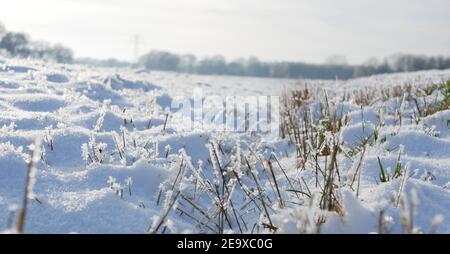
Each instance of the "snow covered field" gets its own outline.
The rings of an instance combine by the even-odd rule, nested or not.
[[[445,87],[431,87],[450,80],[450,70],[383,75],[346,81],[305,81],[203,76],[129,69],[104,69],[73,65],[57,65],[36,61],[0,59],[0,232],[15,232],[19,214],[24,202],[24,189],[29,189],[24,233],[330,233],[374,233],[428,232],[450,233],[450,110],[443,108]],[[192,99],[195,88],[201,88],[204,96],[280,96],[281,118],[273,117],[283,123],[282,138],[275,138],[259,131],[222,132],[213,122],[200,128],[187,128],[193,121],[170,106],[181,96]],[[30,184],[26,186],[31,150],[35,151],[33,172]],[[205,114],[221,112],[211,104],[202,108]],[[287,107],[294,122],[284,122]],[[297,98],[291,96],[290,90],[303,91]],[[36,147],[31,146],[37,138],[43,141]],[[305,96],[305,83],[309,90]]]

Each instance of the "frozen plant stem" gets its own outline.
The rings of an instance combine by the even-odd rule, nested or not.
[[[403,193],[404,186],[406,181],[408,168],[406,166],[405,170],[400,186],[399,192],[397,198],[395,206],[398,208],[400,203],[402,193]]]
[[[164,125],[163,126],[162,133],[164,134],[166,129],[169,116],[169,113],[167,113],[165,119]]]
[[[29,197],[31,194],[33,185],[34,177],[35,165],[39,162],[40,156],[40,146],[41,140],[36,139],[34,143],[31,148],[30,161],[28,162],[24,193],[22,204],[22,207],[18,214],[17,221],[17,232],[23,235],[25,225],[28,202]]]
[[[165,212],[163,216],[155,228],[155,229],[150,232],[151,229],[151,225],[147,231],[148,233],[149,231],[151,235],[152,234],[156,234],[161,227],[165,222],[169,214],[176,202],[180,194],[180,191],[178,191],[175,196],[174,198]]]
[[[268,228],[274,232],[276,232],[277,229],[273,224],[268,211],[267,208],[266,202],[265,202],[262,189],[254,173],[253,172],[249,162],[248,161],[246,157],[245,159],[246,163],[249,170],[249,172],[256,184],[258,192],[259,195],[258,195],[263,207],[265,213],[268,219],[269,223]]]

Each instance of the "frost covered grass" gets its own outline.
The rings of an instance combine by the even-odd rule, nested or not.
[[[352,91],[342,91],[330,97],[329,93],[334,91],[324,89],[321,93],[312,91],[307,87],[293,91],[285,96],[285,119],[283,125],[284,135],[296,148],[296,164],[301,174],[313,175],[312,188],[304,181],[305,188],[315,190],[319,197],[318,208],[333,212],[344,220],[352,220],[348,211],[355,208],[346,204],[342,193],[349,192],[362,204],[366,204],[364,196],[373,196],[373,189],[391,188],[387,185],[399,185],[398,190],[383,194],[386,196],[384,207],[379,210],[378,233],[399,232],[394,225],[386,226],[386,217],[385,210],[389,208],[401,210],[401,232],[406,233],[425,232],[422,225],[415,225],[416,210],[419,200],[417,196],[416,187],[405,190],[405,186],[418,176],[409,172],[412,167],[416,171],[424,170],[427,175],[414,184],[419,185],[437,180],[436,176],[427,169],[417,168],[417,162],[421,160],[421,155],[414,155],[406,151],[419,144],[405,146],[404,140],[395,137],[405,131],[409,133],[404,138],[414,138],[421,143],[424,152],[435,150],[448,150],[443,147],[434,147],[422,138],[429,136],[439,139],[443,133],[433,131],[438,126],[430,126],[429,119],[435,114],[442,114],[443,132],[446,137],[450,127],[448,116],[448,95],[450,80],[426,85],[414,85],[408,84],[383,90],[371,87],[367,89],[356,88]],[[430,232],[436,232],[437,222],[442,222],[442,214],[437,214],[432,223]],[[326,216],[317,215],[315,228],[321,225],[327,226]],[[392,167],[387,167],[385,160],[381,159],[382,154],[388,159]],[[422,161],[420,167],[435,167],[431,161],[429,166]],[[443,207],[442,211],[448,216],[449,208]],[[390,144],[392,139],[398,139],[394,146]],[[408,191],[412,193],[410,201],[406,196]],[[363,179],[364,175],[373,177],[373,179]],[[443,193],[448,194],[445,183]],[[443,163],[448,164],[448,156]],[[445,182],[448,173],[444,173]],[[423,217],[418,220],[423,223]],[[378,177],[373,173],[378,172]]]
[[[384,75],[346,81],[302,81],[200,76],[126,69],[117,70],[9,59],[2,59],[0,69],[0,229],[12,233],[251,233],[449,233],[450,199],[450,71],[437,71]],[[186,130],[186,126],[196,126],[192,118],[184,118],[180,111],[171,107],[180,95],[192,98],[192,90],[201,87],[206,95],[278,95],[282,98],[280,112],[280,137],[274,138],[258,131],[220,132],[213,121],[199,129]],[[215,105],[206,105],[202,110],[209,116],[220,115]],[[31,146],[37,138],[43,142]]]

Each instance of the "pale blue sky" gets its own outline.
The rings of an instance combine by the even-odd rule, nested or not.
[[[129,60],[133,58],[133,34],[139,34],[141,38],[140,54],[152,49],[161,49],[181,53],[193,53],[199,56],[222,54],[229,59],[254,55],[264,60],[288,60],[321,63],[327,56],[336,54],[345,55],[350,63],[359,63],[372,56],[382,57],[398,52],[433,55],[441,54],[450,55],[450,1],[445,0],[234,0],[11,0],[0,3],[0,19],[6,26],[8,30],[23,31],[31,35],[33,39],[47,40],[53,43],[60,42],[72,48],[78,57],[88,56],[102,58],[113,57]]]

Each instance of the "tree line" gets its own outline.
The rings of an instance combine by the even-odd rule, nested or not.
[[[23,33],[7,31],[4,26],[0,23],[0,54],[10,57],[30,58],[34,58],[43,59],[60,63],[72,63],[74,59],[72,50],[60,44],[52,45],[47,42],[43,41],[32,41],[27,34]]]
[[[173,71],[197,74],[245,76],[279,78],[289,78],[296,79],[300,78],[317,79],[346,79],[384,73],[404,72],[413,71],[435,69],[446,69],[450,68],[450,57],[437,56],[428,57],[428,56],[405,54],[396,54],[385,58],[381,60],[373,58],[360,65],[349,65],[345,63],[339,63],[311,64],[299,62],[264,62],[255,57],[246,58],[242,58],[227,62],[223,56],[216,56],[198,59],[193,55],[189,54],[185,55],[179,55],[164,51],[152,51],[140,57],[137,64],[151,70]]]
[[[269,62],[264,62],[255,57],[245,58],[240,58],[232,61],[228,61],[221,55],[199,59],[195,56],[191,54],[179,55],[164,51],[152,51],[144,55],[138,61],[138,65],[153,70],[173,71],[196,74],[221,75],[247,76],[258,77],[289,78],[333,79],[337,77],[346,79],[353,77],[353,66],[346,65],[326,64],[310,64],[298,62],[279,62],[275,63]]]
[[[425,56],[421,55],[401,54],[395,54],[381,60],[374,58],[370,59],[365,63],[355,68],[354,77],[368,76],[376,74],[390,73],[401,72],[406,72],[437,69],[437,70],[448,69],[450,68],[450,57],[438,56]]]

